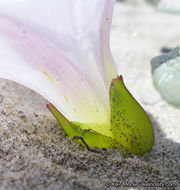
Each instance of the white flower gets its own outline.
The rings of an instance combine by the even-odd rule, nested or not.
[[[107,121],[110,111],[108,100],[109,88],[112,78],[117,75],[116,71],[109,48],[109,36],[114,0],[51,0],[0,0],[0,77],[12,80],[22,84],[32,89],[40,94],[57,107],[60,112],[70,120],[81,122],[103,122]]]
[[[51,103],[48,107],[58,120],[66,132],[69,136],[78,135],[81,129],[90,129],[95,132],[89,132],[88,142],[91,146],[104,147],[115,146],[115,141],[117,141],[130,151],[134,153],[141,154],[149,150],[152,146],[153,131],[149,120],[145,113],[128,93],[122,82],[122,77],[112,81],[117,75],[117,71],[111,55],[109,43],[109,38],[112,16],[115,0],[13,0],[0,0],[0,77],[14,81],[30,88],[42,95]],[[119,109],[119,89],[124,96],[122,101],[128,101],[127,106],[121,105],[120,109],[127,109],[127,113],[123,112],[125,121],[119,123]],[[109,98],[110,84],[112,89],[111,96],[117,96],[111,103],[111,108],[109,103],[112,97]],[[133,128],[124,132],[122,127],[127,125]],[[132,114],[133,106],[138,107],[136,114]],[[145,118],[141,121],[137,120],[137,114]],[[145,146],[143,139],[147,139],[144,141],[152,141]],[[52,104],[58,109],[56,110],[52,105]],[[148,131],[150,135],[145,134]]]

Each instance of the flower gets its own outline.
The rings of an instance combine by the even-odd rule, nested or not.
[[[30,88],[37,92],[51,102],[48,106],[49,110],[54,114],[67,134],[72,137],[82,135],[82,129],[92,129],[84,135],[86,142],[92,147],[115,147],[117,142],[130,151],[134,153],[141,154],[148,150],[152,147],[152,142],[145,149],[141,147],[136,149],[131,147],[132,142],[125,143],[119,142],[119,136],[114,135],[114,130],[118,135],[119,129],[113,126],[114,120],[112,117],[112,112],[118,104],[117,99],[114,109],[108,101],[115,97],[109,97],[109,91],[113,94],[116,89],[111,91],[118,84],[114,85],[117,81],[123,84],[122,77],[116,78],[117,74],[116,66],[113,61],[109,46],[109,36],[112,16],[115,0],[52,0],[51,2],[48,0],[0,0],[0,77],[14,81]],[[146,117],[145,111],[141,111],[146,119],[145,126],[150,132],[149,139],[152,141],[153,135],[152,127],[150,122]],[[128,123],[130,116],[125,115],[126,125],[136,125],[133,119]],[[133,139],[132,130],[129,136],[121,141]],[[125,126],[121,121],[118,125]],[[130,101],[135,101],[130,95]],[[126,89],[124,85],[121,86]]]

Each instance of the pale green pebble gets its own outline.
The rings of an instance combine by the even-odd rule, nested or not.
[[[172,104],[180,106],[180,46],[171,51],[171,52],[156,57],[152,59],[151,63],[152,69],[153,81],[156,88],[160,93],[162,97]]]

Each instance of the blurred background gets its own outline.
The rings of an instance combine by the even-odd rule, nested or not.
[[[120,73],[127,76],[127,82],[133,85],[132,91],[138,84],[139,91],[144,100],[144,93],[146,92],[141,92],[141,87],[143,82],[145,83],[144,87],[148,89],[145,90],[150,90],[151,82],[151,75],[150,60],[155,56],[162,54],[166,50],[174,48],[180,44],[180,15],[176,8],[180,11],[180,0],[163,0],[159,1],[155,0],[118,0],[116,4],[114,14],[111,33],[111,47],[114,59],[118,65],[119,74]],[[151,93],[147,93],[146,96],[147,101],[153,98]],[[153,95],[155,98],[156,93]],[[135,81],[140,81],[136,83]]]
[[[152,80],[151,66],[150,62],[153,57],[161,54],[180,45],[180,0],[175,0],[119,0],[116,4],[113,18],[111,34],[111,48],[114,59],[118,66],[119,74],[123,75],[127,86],[132,93],[145,109],[161,122],[160,126],[169,137],[179,142],[180,142],[180,133],[179,126],[180,120],[179,116],[180,112],[178,107],[174,107],[163,100],[159,93],[154,87]]]

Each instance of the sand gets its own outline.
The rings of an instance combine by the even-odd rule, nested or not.
[[[180,189],[180,109],[169,104],[162,99],[152,84],[150,61],[152,57],[160,54],[161,47],[166,46],[171,48],[180,44],[180,16],[155,11],[153,7],[139,0],[140,1],[124,1],[116,3],[111,34],[111,43],[112,53],[117,64],[118,64],[119,74],[123,74],[125,83],[128,88],[147,112],[153,124],[155,132],[155,143],[151,151],[142,156],[138,156],[132,155],[124,159],[120,152],[110,149],[101,154],[90,152],[83,147],[66,136],[64,132],[51,114],[46,108],[47,101],[39,95],[25,87],[6,80],[0,80],[0,189],[12,190],[47,189],[57,190],[60,189],[91,189],[89,190],[101,189]],[[133,187],[124,187],[126,186],[135,186]]]

